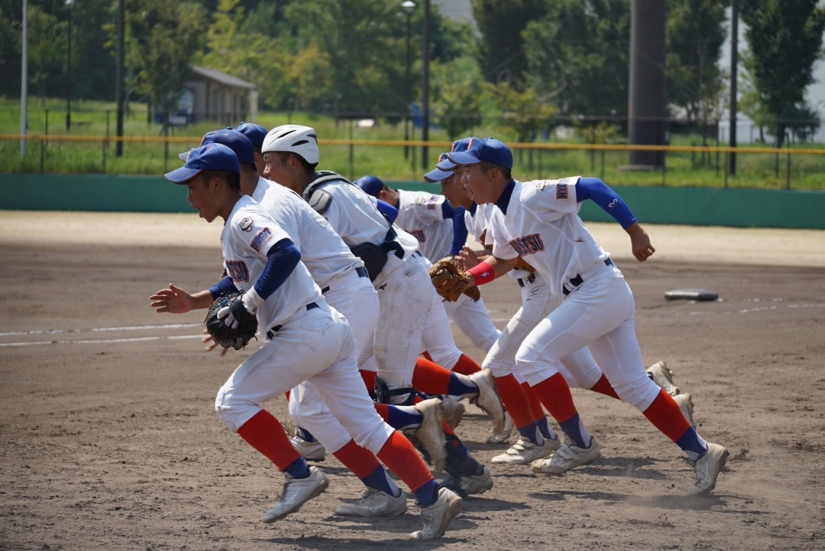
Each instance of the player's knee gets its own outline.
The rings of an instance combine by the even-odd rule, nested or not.
[[[251,402],[241,401],[226,392],[222,388],[217,395],[215,403],[215,410],[219,418],[229,430],[236,433],[244,424],[261,410],[260,406]]]
[[[432,347],[427,350],[431,357],[433,362],[451,371],[458,362],[462,353],[454,344],[450,346]]]
[[[513,367],[512,363],[507,362],[491,361],[490,362],[486,361],[482,365],[482,369],[489,369],[495,378],[505,377],[513,373]]]

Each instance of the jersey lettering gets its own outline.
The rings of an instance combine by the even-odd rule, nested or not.
[[[259,232],[251,242],[251,246],[256,252],[260,253],[262,246],[272,238],[272,231],[268,228],[264,228]]]
[[[524,256],[537,253],[545,250],[545,246],[541,238],[540,234],[532,234],[530,235],[516,238],[510,241],[509,243],[518,254],[520,256]]]
[[[558,183],[556,187],[556,199],[568,199],[568,190],[567,183]]]
[[[234,281],[239,282],[249,282],[249,270],[246,264],[242,259],[237,261],[226,261],[227,272]]]
[[[425,243],[426,241],[426,236],[423,230],[414,230],[409,232],[412,235],[421,243]]]

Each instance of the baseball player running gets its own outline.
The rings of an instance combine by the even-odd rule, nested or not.
[[[457,257],[466,242],[467,232],[462,208],[453,208],[445,197],[423,192],[412,192],[390,189],[376,176],[365,176],[354,182],[366,193],[396,208],[399,213],[394,223],[416,238],[418,246],[424,257],[427,270],[440,259],[447,257]],[[464,295],[456,302],[444,302],[435,292],[433,301],[422,338],[426,350],[425,356],[437,364],[457,373],[470,375],[482,369],[477,363],[458,349],[453,338],[449,322],[450,317],[477,347],[487,352],[498,338],[499,332],[492,321],[482,299],[475,301]],[[513,430],[512,418],[505,413],[505,427],[499,432],[493,431],[487,442],[504,442]],[[458,410],[453,415],[463,415],[463,405],[448,398],[444,406]],[[418,367],[423,367],[419,360]]]
[[[209,306],[215,297],[238,288],[243,295],[217,314],[229,328],[245,317],[256,316],[265,345],[241,364],[218,392],[215,410],[225,425],[274,463],[287,479],[281,501],[263,515],[264,522],[274,522],[299,509],[302,504],[323,492],[329,483],[321,471],[308,465],[290,443],[279,421],[259,405],[310,379],[334,415],[354,441],[374,453],[411,487],[422,509],[423,529],[412,534],[415,539],[439,538],[461,508],[461,498],[448,489],[439,487],[409,442],[380,419],[364,389],[355,364],[355,343],[348,322],[328,304],[312,279],[291,239],[253,199],[242,194],[240,187],[240,165],[234,152],[224,145],[212,143],[191,150],[185,166],[165,175],[168,180],[188,187],[188,200],[208,223],[219,217],[225,221],[221,242],[225,266],[229,275],[210,289],[191,294],[173,285],[150,297],[158,312],[180,313]],[[374,472],[388,493],[398,493],[380,464]]]
[[[518,281],[522,297],[522,306],[513,317],[485,359],[483,365],[499,377],[512,373],[523,388],[535,422],[530,424],[525,411],[519,432],[521,436],[518,442],[505,453],[493,458],[492,463],[528,464],[547,455],[561,446],[561,442],[548,425],[538,398],[514,366],[516,352],[524,339],[542,319],[558,306],[560,301],[553,296],[541,276],[536,274],[528,264],[522,262],[524,269],[515,268],[506,274]],[[494,207],[490,204],[478,205],[470,198],[460,180],[464,167],[453,164],[444,154],[436,169],[424,176],[427,181],[437,181],[441,179],[442,192],[453,204],[463,206],[467,212],[467,222],[475,238],[484,245],[490,214]],[[618,399],[617,395],[586,347],[562,358],[558,368],[571,388],[582,388],[595,391]],[[654,381],[663,380],[662,387],[673,395],[683,413],[692,424],[692,403],[689,394],[679,394],[679,389],[673,384],[670,372],[662,362],[658,362],[647,371]],[[477,265],[481,262],[474,251],[466,247],[462,252],[462,264],[466,269]],[[491,250],[492,246],[486,244],[485,248]],[[453,151],[461,150],[454,146]]]
[[[494,243],[493,256],[470,270],[469,286],[487,283],[515,267],[519,256],[527,257],[530,263],[547,282],[553,295],[564,296],[560,305],[538,324],[519,347],[516,357],[518,367],[569,439],[548,459],[534,461],[533,471],[557,474],[593,461],[600,456],[598,444],[581,421],[572,400],[568,385],[558,368],[561,358],[587,345],[620,398],[638,408],[651,423],[678,445],[695,465],[696,482],[689,494],[703,495],[712,491],[729,453],[723,446],[705,441],[689,423],[672,397],[652,382],[645,372],[634,327],[635,306],[631,290],[609,256],[595,241],[577,215],[580,201],[590,198],[617,219],[630,235],[634,256],[642,262],[655,252],[646,234],[622,200],[600,180],[578,178],[521,182],[511,179],[512,153],[503,143],[491,138],[486,140],[473,140],[467,151],[448,155],[451,161],[465,166],[464,182],[476,202],[496,204],[490,226]]]
[[[315,171],[320,158],[316,132],[310,126],[284,125],[271,130],[267,135],[262,147],[265,163],[265,175],[304,197],[312,208],[325,218],[354,254],[362,259],[379,296],[380,305],[379,318],[372,342],[367,344],[358,362],[362,366],[374,352],[379,375],[376,379],[376,393],[387,402],[397,405],[405,403],[413,394],[413,378],[416,371],[416,360],[422,349],[422,335],[434,292],[415,239],[394,227],[379,209],[380,203],[336,173]],[[442,370],[450,380],[449,393],[476,398],[478,404],[491,418],[503,425],[504,413],[490,373],[482,371],[466,376]],[[448,428],[447,469],[480,483],[485,490],[492,486],[492,480],[487,469],[476,460]],[[423,393],[438,393],[431,388],[419,388]]]
[[[259,176],[256,169],[253,145],[245,135],[232,129],[206,133],[200,144],[219,143],[231,148],[238,158],[241,168],[240,186],[243,193],[253,198],[290,237],[301,254],[301,260],[320,289],[328,304],[345,317],[352,328],[356,343],[356,358],[372,337],[379,312],[378,297],[361,260],[354,256],[325,220],[307,205],[300,196]],[[291,442],[306,459],[322,460],[327,449],[368,486],[361,499],[336,509],[337,514],[354,516],[394,516],[407,511],[406,497],[399,491],[393,494],[371,484],[375,460],[373,453],[356,444],[326,406],[318,390],[311,381],[304,381],[288,393],[290,415],[299,427]],[[421,415],[422,422],[412,430],[414,436],[429,450],[444,448],[438,400],[427,400],[415,405],[414,410]]]

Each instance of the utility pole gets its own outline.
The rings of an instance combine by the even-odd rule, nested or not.
[[[731,11],[731,50],[730,54],[731,72],[730,99],[730,119],[729,146],[733,148],[737,147],[737,107],[738,49],[738,22],[739,0],[732,0]],[[732,152],[729,156],[729,172],[731,176],[736,176],[736,153]]]
[[[426,143],[422,147],[422,168],[426,170],[428,167],[428,148],[426,144],[429,138],[429,89],[430,33],[431,11],[431,0],[424,0],[424,19],[423,40],[424,44],[423,57],[423,73],[422,114],[422,141]]]
[[[65,0],[65,4],[68,8],[68,27],[67,70],[68,76],[67,81],[67,97],[66,120],[66,130],[69,131],[71,127],[71,101],[72,79],[71,71],[72,69],[71,57],[72,45],[72,9],[74,0]]]
[[[632,0],[631,9],[630,78],[629,85],[628,136],[630,145],[665,145],[665,77],[664,73],[666,54],[665,42],[666,16],[666,4],[664,0]],[[629,156],[629,166],[643,169],[664,168],[664,153],[659,151],[630,151]]]
[[[406,103],[404,123],[405,127],[405,141],[409,141],[410,137],[409,135],[410,113],[412,101],[411,92],[411,16],[416,6],[414,2],[407,0],[401,4],[406,16],[406,89]],[[404,158],[407,159],[409,155],[409,146],[405,144],[404,153]]]
[[[119,139],[123,137],[123,129],[125,105],[124,97],[125,93],[124,73],[125,53],[125,0],[119,0],[118,19],[117,25],[118,31],[117,66],[116,79],[117,112],[116,135]],[[116,157],[122,157],[123,153],[123,144],[122,140],[118,140],[116,146]]]
[[[23,0],[22,17],[22,57],[21,80],[21,129],[20,133],[22,137],[21,142],[21,155],[25,157],[27,152],[27,141],[25,137],[27,134],[27,82],[28,78],[27,63],[28,48],[27,46],[28,0]]]

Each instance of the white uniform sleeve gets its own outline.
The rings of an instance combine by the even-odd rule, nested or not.
[[[290,237],[268,217],[246,216],[240,222],[233,225],[230,233],[234,248],[238,251],[245,251],[252,256],[256,255],[265,258],[273,245]]]
[[[551,221],[558,219],[567,214],[578,214],[581,205],[577,202],[575,186],[580,177],[576,176],[557,180],[539,180],[522,183],[522,201],[525,207],[533,212],[541,215],[542,220]]]
[[[424,223],[431,222],[440,222],[444,220],[442,210],[442,206],[446,198],[440,195],[422,193],[416,195],[413,199],[415,207],[416,218]]]

